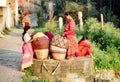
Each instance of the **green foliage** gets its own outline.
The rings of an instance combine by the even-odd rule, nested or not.
[[[44,12],[42,8],[41,7],[38,13],[37,12],[38,22],[37,20],[38,26],[41,26],[44,22],[45,21],[43,16]]]
[[[58,34],[59,33],[59,29],[57,28],[59,28],[56,22],[57,21],[51,20],[53,21],[48,21],[46,24],[46,31],[53,32],[51,33]]]
[[[65,7],[65,10],[68,11],[77,12],[78,11],[82,11],[83,7],[82,9],[83,6],[81,6],[77,3],[75,2],[68,2]]]
[[[120,70],[119,68],[120,66],[120,46],[119,48],[120,42],[120,37],[117,36],[120,36],[119,30],[120,32],[120,30],[116,29],[114,25],[113,24],[109,22],[104,24],[103,30],[99,29],[101,28],[100,25],[100,24],[96,18],[89,18],[85,21],[84,30],[84,34],[88,35],[91,42],[92,42],[93,50],[93,55],[97,58],[94,60],[95,68],[96,69],[109,69]]]
[[[63,16],[64,8],[65,1],[63,0],[50,0],[52,1],[56,4],[55,7],[54,15],[55,14],[57,16]]]
[[[84,14],[83,18],[86,19],[88,17],[94,17],[98,16],[99,12],[97,11],[95,5],[97,5],[93,2],[90,1],[86,4],[88,5],[83,5],[83,14]]]
[[[25,74],[22,79],[22,82],[29,82],[30,80],[30,78],[33,74],[33,69],[34,68],[30,67],[26,69]]]
[[[44,79],[42,79],[40,80],[35,80],[32,82],[49,82]]]
[[[41,80],[35,80],[32,82],[52,82],[54,81],[49,81],[48,79],[48,81],[44,79],[39,79]],[[59,81],[55,81],[58,82],[63,82],[61,80]]]
[[[3,30],[4,34],[9,34],[11,30],[7,28],[6,28]]]
[[[115,15],[114,15],[113,11],[112,11],[106,7],[104,7],[100,10],[101,14],[102,12],[104,16],[104,21],[107,22],[112,22],[116,24],[117,26],[119,21],[119,20],[117,16]]]
[[[45,23],[41,26],[36,28],[35,31],[36,32],[46,32],[47,31],[52,33],[57,34],[59,33],[59,29],[58,25],[56,21],[52,20],[53,21],[47,21],[49,22]]]

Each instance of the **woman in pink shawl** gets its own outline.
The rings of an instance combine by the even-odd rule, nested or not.
[[[78,52],[78,44],[75,34],[76,25],[73,19],[70,14],[72,14],[70,12],[66,12],[65,15],[66,19],[67,19],[65,27],[65,31],[63,32],[62,36],[66,36],[68,40],[68,45],[67,58],[69,59],[73,59],[73,57],[74,57],[76,52]]]
[[[32,65],[33,63],[33,51],[31,43],[33,41],[30,36],[30,26],[26,26],[25,25],[23,34],[22,38],[24,42],[23,46],[22,47],[22,55],[23,53],[22,58],[21,67],[21,71],[24,71],[24,69]]]

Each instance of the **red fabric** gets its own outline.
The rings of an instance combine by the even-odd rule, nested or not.
[[[21,67],[22,71],[23,69],[28,67],[32,65],[33,63],[33,54],[34,54],[31,43],[24,43],[22,47],[22,56]]]
[[[69,19],[69,21],[68,19],[65,26],[65,30],[64,33],[68,40],[68,49],[67,53],[68,57],[71,56],[75,56],[75,53],[78,52],[78,45],[77,40],[75,36],[75,33],[76,25],[73,19]]]
[[[25,26],[29,26],[29,22],[25,22]]]
[[[76,56],[85,56],[93,54],[92,53],[92,52],[90,44],[89,44],[85,41],[83,41],[78,44],[78,48],[79,50],[77,54],[76,52]]]
[[[48,49],[49,47],[49,39],[47,39],[47,38],[43,36],[43,37],[38,38],[33,41],[32,43],[33,49]]]
[[[76,28],[76,25],[73,19],[68,19],[70,20],[67,20],[65,27],[65,29],[64,34],[67,35],[74,35],[76,33],[74,32]]]
[[[54,36],[51,32],[45,32],[44,34],[48,37],[50,42],[51,42],[51,41]]]
[[[75,53],[78,52],[78,45],[77,40],[75,36],[75,33],[76,25],[73,19],[69,19],[69,21],[68,19],[65,26],[65,30],[64,33],[68,40],[68,48],[67,55],[68,57],[73,56],[75,56]]]
[[[67,35],[68,43],[68,48],[67,55],[70,56],[75,56],[75,53],[78,52],[78,45],[76,37],[72,35]]]
[[[26,12],[25,11],[24,16],[26,16],[30,13]]]

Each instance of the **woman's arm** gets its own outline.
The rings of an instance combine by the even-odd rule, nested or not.
[[[25,43],[30,43],[34,40],[32,39],[28,41],[25,41]]]
[[[64,32],[63,35],[74,35],[74,30],[68,30]]]
[[[32,38],[32,40],[29,34],[25,34],[24,37],[24,41],[25,43],[29,43],[33,41],[35,38]]]

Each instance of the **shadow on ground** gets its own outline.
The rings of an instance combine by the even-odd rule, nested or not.
[[[15,70],[19,70],[20,66],[21,59],[22,55],[21,52],[14,51],[10,50],[0,49],[0,66],[5,66],[11,68]]]

